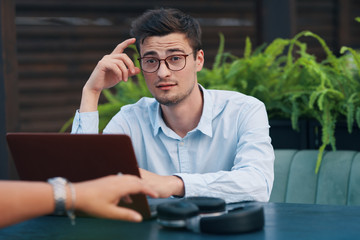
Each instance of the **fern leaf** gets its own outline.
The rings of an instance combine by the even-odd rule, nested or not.
[[[251,42],[249,37],[246,37],[245,46],[244,54],[244,58],[247,59],[251,56],[252,46]]]
[[[215,61],[213,65],[213,69],[216,69],[220,67],[222,58],[222,55],[224,51],[224,47],[225,43],[224,35],[221,33],[219,33],[220,41],[218,50],[217,54],[215,58]]]
[[[324,39],[322,38],[318,35],[309,31],[305,31],[304,34],[304,36],[309,36],[313,37],[318,40],[318,41],[321,45],[327,55],[327,60],[331,63],[334,68],[334,69],[338,70],[337,62],[336,57],[332,52],[328,46],[327,45]]]
[[[348,132],[351,133],[352,133],[352,130],[354,122],[355,111],[355,107],[353,102],[348,102],[347,107],[346,105],[347,111],[347,116],[346,114],[347,124]]]
[[[321,164],[325,148],[328,145],[323,143],[319,149],[318,152],[317,160],[315,170],[316,175],[319,171]]]
[[[324,108],[323,106],[324,100],[324,98],[326,94],[326,91],[323,91],[320,95],[317,102],[318,104],[318,106],[321,112]]]
[[[343,54],[347,51],[349,51],[352,55],[356,65],[357,65],[358,71],[359,76],[360,74],[360,55],[353,49],[352,48],[343,46],[340,51],[341,54]]]
[[[264,54],[268,56],[270,59],[271,64],[280,54],[282,54],[285,48],[290,42],[290,40],[278,38],[279,39],[276,39],[265,49]]]

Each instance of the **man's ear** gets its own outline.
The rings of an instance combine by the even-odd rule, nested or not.
[[[196,69],[198,73],[201,69],[202,70],[204,63],[204,52],[203,50],[199,50],[197,53],[196,60]]]

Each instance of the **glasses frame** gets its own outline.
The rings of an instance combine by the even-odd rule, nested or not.
[[[165,61],[164,62],[167,68],[171,71],[179,71],[183,70],[186,66],[186,58],[190,55],[194,53],[192,52],[188,54],[175,54],[167,56],[166,58],[160,59],[156,57],[144,57],[138,58],[139,64],[140,62],[141,70],[144,72],[148,73],[152,73],[156,72],[160,68],[161,62],[161,61]],[[166,61],[169,57],[170,58],[175,56],[180,56],[185,57],[185,61],[184,65],[181,69],[175,70],[170,69],[168,62]],[[157,68],[153,71],[145,71],[142,66],[141,61],[142,59],[146,59],[147,58],[151,58],[156,59],[158,60],[158,64]]]

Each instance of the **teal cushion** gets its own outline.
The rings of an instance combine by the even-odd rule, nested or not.
[[[283,150],[279,151],[275,151],[275,158],[276,160],[274,166],[274,175],[275,173],[274,183],[270,199],[271,202],[285,202],[286,192],[289,174],[289,171],[292,160],[294,155],[296,154],[297,150]]]
[[[296,153],[290,167],[288,183],[285,202],[298,203],[314,203],[315,201],[317,180],[317,174],[315,174],[315,168],[318,151],[316,150],[303,150]]]
[[[354,157],[352,164],[349,180],[348,203],[346,204],[348,205],[360,205],[360,153],[358,152]]]
[[[353,160],[356,153],[355,151],[338,151],[332,152],[332,151],[324,154],[320,170],[318,174],[318,179],[316,201],[315,203],[324,204],[347,205],[347,200],[349,184],[349,178],[351,170]]]
[[[279,202],[321,204],[352,205],[360,205],[360,153],[355,151],[348,151],[342,150],[334,151],[328,151],[324,153],[322,163],[318,174],[315,173],[315,169],[318,152],[317,150],[275,150],[275,162],[274,169],[275,173],[274,184],[270,199],[271,202]]]

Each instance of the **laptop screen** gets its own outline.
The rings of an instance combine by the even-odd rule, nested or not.
[[[7,140],[20,180],[45,181],[49,178],[60,176],[68,179],[69,181],[74,182],[89,180],[117,173],[130,174],[140,176],[135,155],[130,137],[126,135],[116,134],[80,134],[58,133],[7,133]],[[150,212],[145,195],[142,194],[132,195],[133,203],[129,205],[125,204],[121,204],[141,212],[145,220],[150,217]]]

